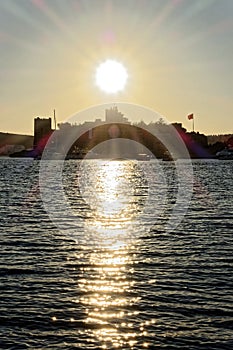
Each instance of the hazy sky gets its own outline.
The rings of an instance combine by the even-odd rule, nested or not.
[[[0,0],[0,131],[27,133],[33,133],[33,117],[38,116],[49,116],[56,108],[58,121],[63,121],[78,111],[96,104],[118,101],[140,104],[154,109],[169,120],[182,122],[187,129],[191,129],[191,122],[187,120],[187,114],[194,112],[196,119],[196,129],[207,134],[233,133],[233,0],[8,0]],[[125,90],[114,96],[103,93],[95,85],[95,73],[97,65],[107,58],[120,60],[128,70],[129,80]]]

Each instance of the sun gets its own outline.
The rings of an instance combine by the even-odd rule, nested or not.
[[[113,60],[108,59],[99,65],[96,70],[96,84],[99,88],[107,93],[116,93],[124,89],[125,86],[128,78],[128,74],[126,69],[120,62]]]

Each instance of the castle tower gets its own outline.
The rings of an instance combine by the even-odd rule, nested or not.
[[[42,143],[41,147],[42,145],[42,148],[44,143],[45,145],[47,141],[49,136],[50,136],[52,131],[51,124],[51,118],[40,118],[38,117],[34,119],[34,148],[38,147]],[[45,140],[45,142],[42,141]]]

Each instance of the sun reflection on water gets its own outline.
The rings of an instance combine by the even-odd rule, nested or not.
[[[122,222],[131,222],[138,214],[140,208],[137,199],[135,191],[137,190],[135,186],[137,178],[134,170],[135,162],[126,161],[128,162],[120,161],[100,161],[95,164],[95,171],[88,172],[84,164],[85,176],[79,178],[80,185],[80,189],[82,196],[89,205],[92,211],[92,220],[91,225],[103,227],[106,223],[109,229],[114,223],[118,223],[119,228],[122,229]]]
[[[80,301],[85,307],[86,313],[86,317],[85,322],[88,327],[91,327],[93,334],[102,345],[103,348],[108,348],[111,346],[119,347],[136,340],[138,334],[134,330],[134,323],[127,320],[136,317],[139,313],[135,307],[139,301],[140,297],[131,295],[132,289],[134,285],[133,274],[133,263],[132,259],[128,254],[128,247],[120,249],[109,249],[97,250],[90,254],[89,259],[89,266],[81,269],[83,276],[79,281],[79,287],[82,293]]]
[[[82,195],[91,207],[92,213],[85,222],[84,233],[88,235],[91,230],[94,243],[93,251],[88,251],[86,255],[87,263],[80,268],[81,274],[78,284],[81,296],[79,301],[84,307],[86,315],[85,323],[87,328],[98,341],[103,349],[112,347],[121,348],[133,348],[145,331],[143,326],[138,320],[139,311],[137,307],[141,298],[134,290],[134,284],[135,242],[131,232],[137,228],[136,218],[140,210],[140,203],[135,196],[135,186],[137,179],[131,182],[134,173],[134,163],[113,161],[111,162],[102,162],[100,167],[96,167],[93,178],[87,176],[82,186]]]

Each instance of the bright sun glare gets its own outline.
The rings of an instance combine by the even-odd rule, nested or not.
[[[126,69],[121,63],[114,60],[106,60],[105,62],[101,63],[98,67],[96,71],[96,83],[98,87],[107,93],[115,93],[120,91],[124,89],[128,76]]]

